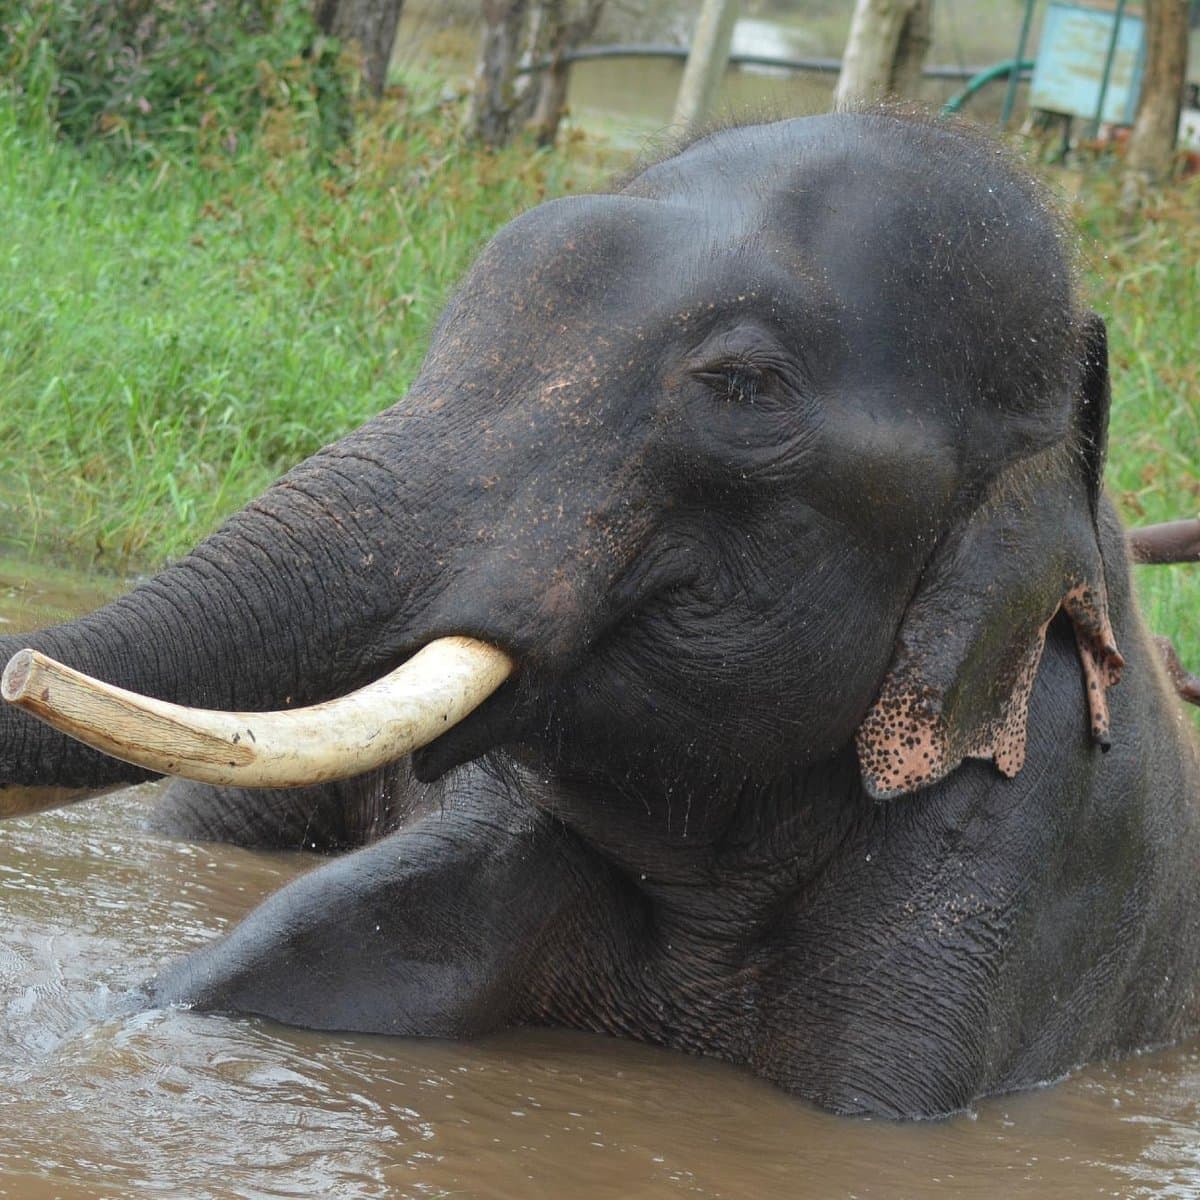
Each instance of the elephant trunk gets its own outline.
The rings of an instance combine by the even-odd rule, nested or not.
[[[413,561],[413,547],[435,548],[453,514],[432,531],[430,480],[401,480],[380,442],[396,433],[373,423],[301,464],[189,554],[114,602],[78,620],[36,633],[0,638],[0,669],[25,647],[113,685],[150,697],[194,707],[253,712],[317,704],[373,681],[414,653],[429,634],[414,643],[409,616],[434,581],[436,568]],[[56,732],[13,705],[0,705],[0,815],[31,811],[154,776],[164,769],[123,763]]]

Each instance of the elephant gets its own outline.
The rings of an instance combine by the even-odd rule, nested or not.
[[[90,616],[0,643],[6,700],[0,715],[0,812],[21,813],[168,773],[177,776],[149,821],[159,831],[262,848],[305,847],[333,855],[147,984],[144,1003],[249,1015],[322,1030],[470,1039],[522,1024],[567,1027],[729,1060],[834,1113],[922,1119],[960,1111],[980,1097],[1055,1080],[1079,1065],[1191,1036],[1200,1017],[1200,755],[1133,594],[1127,538],[1103,486],[1110,394],[1104,322],[1081,304],[1063,219],[1009,154],[962,125],[880,110],[720,127],[679,146],[602,192],[551,200],[517,217],[487,244],[447,305],[415,381],[395,405],[294,468],[188,554]],[[390,717],[412,701],[421,713],[394,738]]]

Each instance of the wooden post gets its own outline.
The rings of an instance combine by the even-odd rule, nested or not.
[[[1200,518],[1180,520],[1135,528],[1128,532],[1128,541],[1135,562],[1149,564],[1200,562]]]
[[[694,131],[712,110],[720,82],[728,62],[733,30],[737,15],[737,0],[704,0],[693,34],[690,49],[676,103],[674,123],[689,132]]]

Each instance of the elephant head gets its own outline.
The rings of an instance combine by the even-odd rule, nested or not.
[[[710,928],[716,897],[760,936],[765,908],[787,927],[773,969],[736,956],[721,979],[780,978],[759,1016],[804,993],[820,923],[811,902],[839,838],[902,836],[892,806],[1031,804],[1032,775],[1071,813],[1133,770],[1129,754],[1101,752],[1145,740],[1107,701],[1128,656],[1131,705],[1163,691],[1131,603],[1119,531],[1100,494],[1109,414],[1104,324],[1079,307],[1061,226],[1035,187],[989,143],[958,128],[877,114],[839,115],[719,131],[642,170],[614,192],[548,202],[510,223],[483,251],[441,318],[419,377],[400,403],[290,472],[187,557],[98,613],[28,639],[30,648],[133,692],[186,706],[246,712],[322,705],[363,687],[386,693],[365,741],[409,691],[376,682],[441,644],[464,645],[485,664],[470,696],[439,697],[420,731],[365,759],[359,748],[317,777],[239,774],[241,727],[274,735],[244,715],[216,727],[213,782],[261,786],[353,775],[413,748],[414,784],[479,776],[467,763],[491,762],[488,795],[552,819],[613,890],[608,947],[670,910],[683,926]],[[112,713],[143,702],[123,696],[97,710],[87,687],[67,704],[69,728],[144,764],[133,767],[68,741],[11,707],[0,719],[0,802],[11,810],[169,770],[185,773],[171,727],[208,721],[174,708],[114,731]],[[751,1062],[766,1074],[842,1108],[866,1033],[824,1056],[802,1036],[720,1046],[632,997],[590,1003],[576,977],[567,1002],[546,982],[505,1014],[620,1030]],[[1017,1049],[992,1055],[938,1097],[862,1102],[881,1111],[935,1111],[1022,1076]],[[385,1019],[273,1007],[226,990],[211,1003],[353,1028],[472,1031],[480,1025]],[[23,655],[8,668],[7,695],[49,715],[62,680]],[[1112,1036],[1112,1044],[1139,1044],[1183,1017],[1177,993]],[[1182,797],[1190,753],[1174,725],[1163,735],[1171,796]],[[337,718],[323,707],[301,715],[304,743]],[[865,927],[879,917],[858,893],[841,920]],[[683,916],[654,886],[695,884]],[[640,874],[642,912],[609,872]],[[812,1015],[797,998],[790,1028]],[[1168,727],[1157,708],[1138,720]]]

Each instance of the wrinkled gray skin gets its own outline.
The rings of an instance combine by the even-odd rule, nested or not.
[[[302,792],[248,793],[174,784],[154,822],[162,830],[253,845],[355,849],[282,889],[226,936],[165,971],[154,997],[321,1028],[465,1037],[524,1022],[609,1032],[734,1061],[836,1112],[921,1116],[953,1112],[983,1094],[1053,1079],[1081,1062],[1189,1035],[1196,1026],[1199,771],[1194,747],[1132,599],[1122,531],[1100,492],[1108,398],[1102,325],[1080,313],[1056,223],[995,151],[958,130],[879,115],[840,115],[717,132],[643,172],[615,193],[549,202],[513,222],[486,248],[441,320],[421,375],[401,403],[299,466],[183,560],[98,613],[29,638],[0,640],[0,662],[26,642],[106,680],[184,703],[251,710],[320,701],[367,682],[440,634],[472,634],[510,650],[520,670],[480,711],[407,762],[363,780]],[[1067,560],[1093,563],[1127,667],[1111,693],[1111,752],[1094,740],[1071,622],[1054,618],[1030,699],[1024,767],[1010,780],[985,758],[953,756],[941,781],[876,800],[865,787],[853,737],[897,661],[946,685],[943,713],[954,736],[969,736],[1010,689],[1017,626],[1053,613]],[[94,787],[144,777],[9,710],[0,715],[0,780]],[[911,632],[930,595],[951,597],[943,623]]]

